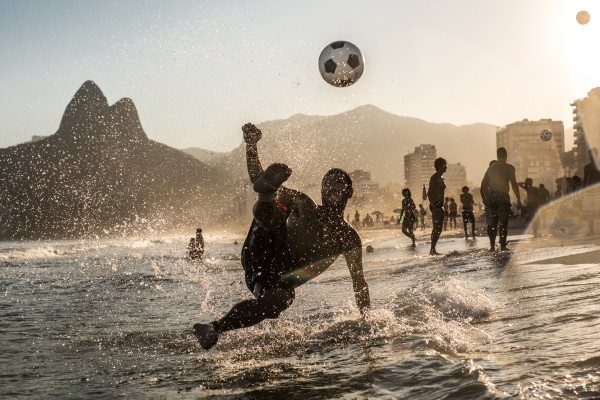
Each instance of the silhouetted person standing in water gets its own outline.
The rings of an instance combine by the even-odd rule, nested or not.
[[[434,166],[437,171],[431,176],[427,195],[430,202],[430,206],[432,222],[433,227],[431,237],[431,244],[430,255],[439,255],[436,250],[435,247],[443,229],[444,217],[444,211],[443,207],[444,201],[444,194],[446,185],[442,176],[447,169],[447,163],[445,159],[441,158],[437,158],[434,162]]]
[[[489,204],[492,220],[491,228],[492,238],[490,238],[492,245],[490,251],[494,250],[494,243],[499,224],[501,250],[506,250],[506,246],[508,226],[508,221],[511,211],[511,205],[509,193],[509,182],[517,199],[517,207],[521,207],[519,188],[516,179],[514,166],[507,163],[507,151],[503,146],[497,149],[497,162],[491,165],[486,172],[481,185],[484,204]]]
[[[200,259],[203,257],[204,251],[204,240],[202,234],[202,229],[198,228],[196,231],[196,237],[190,239],[188,246],[188,257],[193,260]]]
[[[295,298],[295,288],[325,271],[341,254],[345,257],[352,280],[355,298],[359,310],[363,315],[370,306],[369,290],[363,274],[362,259],[362,243],[358,234],[342,217],[347,202],[353,193],[351,177],[341,169],[331,169],[324,176],[321,189],[322,205],[318,207],[311,198],[303,193],[281,186],[293,172],[284,164],[272,164],[264,171],[258,156],[257,143],[261,138],[262,132],[252,124],[247,124],[242,128],[244,135],[248,172],[258,197],[253,209],[254,218],[242,250],[241,258],[247,286],[255,298],[237,303],[223,318],[208,324],[194,324],[194,332],[203,349],[209,349],[217,342],[219,334],[231,330],[252,326],[267,318],[273,319],[290,306]]]
[[[472,226],[471,230],[473,239],[475,239],[475,219],[473,207],[474,205],[474,200],[472,195],[469,191],[469,187],[463,186],[460,198],[462,205],[462,216],[464,228],[465,238],[466,240],[468,237],[467,224],[470,222]]]
[[[454,198],[450,198],[449,209],[449,215],[448,220],[449,218],[450,229],[456,229],[457,227],[458,206]]]
[[[594,154],[591,149],[589,151],[590,163],[586,164],[584,168],[584,176],[582,182],[582,187],[592,186],[600,182],[600,171],[597,166],[594,160]],[[597,156],[597,149],[595,152]]]
[[[415,242],[416,240],[413,232],[414,222],[415,217],[414,212],[416,208],[414,201],[412,199],[410,190],[406,188],[402,190],[402,194],[404,198],[402,202],[402,206],[400,215],[403,216],[402,225],[402,232],[413,241],[411,247],[416,247]]]

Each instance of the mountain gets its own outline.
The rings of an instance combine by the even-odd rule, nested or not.
[[[106,98],[93,81],[87,81],[78,90],[66,108],[58,130],[52,135],[38,141],[0,149],[0,208],[10,209],[11,217],[8,230],[13,238],[30,238],[75,237],[126,233],[132,229],[163,230],[185,225],[192,227],[222,219],[225,211],[222,205],[230,205],[233,197],[233,180],[228,174],[207,165],[181,151],[148,139],[142,127],[133,100],[125,98],[109,106]]]
[[[461,126],[446,124],[430,123],[419,119],[394,115],[371,105],[366,105],[341,114],[330,116],[310,116],[298,114],[284,120],[271,121],[258,124],[263,132],[263,138],[259,144],[259,152],[264,167],[273,162],[283,162],[289,165],[294,171],[289,183],[300,187],[309,184],[319,184],[324,173],[332,167],[339,167],[349,171],[360,169],[371,172],[372,179],[383,184],[391,182],[404,183],[404,156],[420,144],[435,144],[438,155],[447,159],[449,163],[460,163],[466,166],[468,180],[479,182],[491,159],[495,158],[496,141],[495,137],[496,127],[483,123]],[[218,166],[234,176],[243,176],[245,172],[245,148],[243,143],[229,153],[217,153],[211,158],[207,157],[201,158],[211,165]]]
[[[210,165],[218,165],[223,159],[227,154],[226,152],[219,152],[207,150],[197,147],[193,147],[189,148],[185,148],[181,150],[190,155],[204,163]]]

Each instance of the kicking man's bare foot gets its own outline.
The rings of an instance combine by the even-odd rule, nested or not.
[[[429,255],[434,256],[438,255],[442,255],[443,254],[439,253],[434,249],[430,250],[430,251]]]
[[[280,185],[288,179],[292,172],[292,170],[286,165],[282,163],[274,163],[267,168],[254,183],[254,191],[258,193],[267,193],[274,192],[278,189]]]
[[[203,349],[208,350],[217,343],[218,339],[218,335],[212,324],[200,324],[198,323],[193,326],[194,333]]]

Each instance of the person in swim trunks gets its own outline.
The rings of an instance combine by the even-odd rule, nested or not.
[[[465,186],[462,189],[462,195],[461,193],[460,198],[462,205],[462,216],[464,228],[465,238],[466,239],[468,238],[468,234],[467,225],[470,221],[472,229],[471,230],[473,239],[475,239],[475,219],[473,207],[474,203],[473,195],[469,191],[469,187]]]
[[[364,276],[362,262],[362,244],[359,234],[344,220],[343,213],[348,200],[353,194],[351,178],[345,171],[335,168],[328,171],[323,178],[321,191],[322,205],[317,206],[313,200],[304,193],[281,186],[293,172],[284,164],[272,164],[264,171],[258,156],[257,142],[262,138],[262,131],[250,123],[243,126],[248,173],[259,198],[253,208],[254,218],[242,250],[241,260],[245,273],[245,282],[255,298],[236,303],[227,314],[220,319],[207,324],[196,323],[192,328],[202,348],[208,350],[217,343],[219,335],[227,331],[252,326],[268,318],[273,319],[290,306],[295,298],[295,288],[325,271],[340,255],[344,255],[351,276],[356,303],[363,317],[370,307],[369,291]]]
[[[432,225],[431,244],[430,255],[439,255],[435,248],[442,231],[444,222],[444,211],[443,207],[444,201],[444,193],[446,186],[442,175],[447,171],[447,163],[445,159],[440,157],[434,161],[434,165],[436,172],[431,176],[428,189],[427,196],[430,202],[430,210],[432,214]]]
[[[507,163],[507,150],[503,147],[497,148],[497,162],[489,166],[482,181],[481,190],[484,204],[489,205],[491,216],[491,235],[490,239],[491,245],[490,251],[495,250],[494,242],[499,228],[500,243],[501,251],[506,250],[506,246],[508,226],[508,221],[511,211],[511,204],[509,192],[509,182],[517,199],[517,207],[521,207],[519,188],[516,178],[515,169],[513,165]]]

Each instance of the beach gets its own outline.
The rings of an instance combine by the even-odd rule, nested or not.
[[[2,338],[5,350],[1,356],[0,393],[5,398],[276,398],[462,398],[483,399],[600,396],[598,368],[599,353],[597,299],[600,294],[597,241],[556,244],[551,234],[535,240],[528,230],[514,226],[509,234],[511,252],[488,252],[487,237],[465,240],[460,231],[444,233],[438,247],[443,256],[429,257],[426,234],[418,239],[416,249],[407,248],[410,242],[398,229],[361,230],[363,246],[372,245],[375,251],[362,253],[365,272],[371,295],[372,311],[363,320],[356,309],[349,274],[344,261],[338,259],[328,271],[298,289],[295,302],[278,320],[267,320],[254,327],[223,334],[215,348],[205,352],[198,345],[190,329],[194,323],[211,321],[223,315],[233,303],[251,296],[244,283],[239,254],[243,237],[225,232],[206,234],[206,257],[203,262],[189,262],[185,257],[186,237],[81,241],[36,241],[2,242],[0,249]]]

